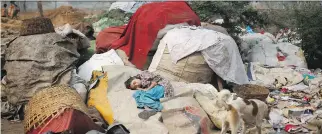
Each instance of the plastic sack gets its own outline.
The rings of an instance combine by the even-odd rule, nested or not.
[[[307,64],[305,59],[304,54],[300,47],[294,45],[290,43],[280,43],[274,44],[275,42],[271,37],[264,34],[254,33],[256,34],[247,34],[243,36],[241,36],[242,41],[241,50],[243,61],[252,62],[258,62],[264,65],[273,66],[294,66],[302,68],[307,68]],[[278,56],[278,52],[282,52],[285,57],[286,58],[281,61],[279,61]]]
[[[91,81],[96,84],[92,87],[90,87],[89,95],[88,99],[87,104],[89,107],[95,107],[100,114],[109,125],[113,124],[114,122],[114,115],[112,109],[112,108],[107,97],[106,98],[108,86],[108,78],[107,73],[104,73],[100,71],[93,71]]]
[[[114,49],[111,49],[110,51],[100,54],[95,54],[87,61],[78,68],[78,75],[83,79],[87,81],[89,81],[91,77],[92,71],[95,70],[102,70],[102,66],[111,65],[123,65],[124,67],[124,64],[122,60],[117,54]]]
[[[109,126],[107,131],[106,134],[130,134],[130,132],[124,125],[120,124],[114,124],[110,126]]]
[[[250,26],[247,26],[246,29],[247,33],[249,33],[253,34],[254,33]]]

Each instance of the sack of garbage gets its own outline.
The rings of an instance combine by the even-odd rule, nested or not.
[[[302,74],[296,71],[291,68],[286,68],[288,67],[282,68],[266,68],[257,63],[250,62],[247,66],[247,74],[250,81],[253,84],[264,86],[268,88],[271,88],[276,89],[281,88],[284,86],[290,86],[295,85],[299,83],[303,80],[303,78]]]
[[[77,51],[77,47],[71,42],[65,39],[58,34],[54,33],[49,33],[45,34],[41,34],[25,36],[21,36],[16,39],[10,44],[6,50],[6,63],[4,67],[7,72],[6,80],[7,84],[6,85],[8,93],[10,93],[8,97],[10,103],[14,104],[20,101],[25,101],[32,97],[35,92],[45,87],[57,84],[61,84],[68,85],[71,78],[71,71],[73,68],[73,66],[78,59],[79,55]]]
[[[214,101],[215,100],[211,100],[211,98],[199,92],[196,92],[195,95],[195,97],[198,102],[208,115],[214,125],[218,128],[222,128],[222,120],[223,120],[225,116],[222,116],[226,114],[227,114],[227,110],[224,109],[217,106],[213,103]],[[212,98],[215,99],[217,98]]]
[[[111,65],[124,65],[123,61],[122,60],[118,55],[114,49],[111,49],[110,51],[100,54],[95,54],[87,61],[81,65],[78,69],[78,75],[83,79],[87,81],[89,81],[91,77],[93,69],[94,70],[102,70],[102,66]]]
[[[201,25],[202,27],[208,29],[223,33],[224,34],[229,35],[226,29],[218,25],[213,25],[208,23],[202,22]]]
[[[249,62],[258,62],[264,65],[273,66],[294,66],[303,68],[307,68],[307,64],[305,59],[304,54],[300,47],[294,45],[290,43],[285,42],[281,43],[274,43],[275,41],[267,34],[263,34],[255,33],[253,34],[247,34],[241,37],[243,41],[242,45],[241,46],[241,51],[243,60]]]
[[[166,110],[162,112],[162,116],[163,122],[169,131],[169,133],[177,134],[181,133],[186,134],[209,134],[211,133],[211,129],[213,125],[207,115],[205,111],[201,108],[196,100],[192,97],[180,97],[175,99],[167,101],[168,102],[163,103],[164,107]],[[170,105],[175,105],[173,106],[168,106]]]
[[[66,24],[63,26],[55,28],[55,32],[58,34],[59,34],[64,37],[66,37],[72,41],[77,44],[77,46],[78,50],[82,49],[86,49],[90,47],[90,43],[88,38],[81,32],[79,30],[73,29],[71,25],[70,24]]]
[[[94,31],[98,33],[99,32],[106,28],[114,26],[120,26],[125,24],[126,23],[120,20],[117,20],[110,18],[105,17],[94,23],[93,24]]]

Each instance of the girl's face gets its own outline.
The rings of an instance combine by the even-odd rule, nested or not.
[[[141,80],[139,79],[134,79],[131,83],[131,87],[132,89],[136,89],[141,86]]]

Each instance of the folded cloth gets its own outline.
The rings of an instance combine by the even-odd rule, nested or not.
[[[90,43],[88,38],[81,32],[79,30],[73,29],[71,25],[70,24],[66,24],[63,26],[55,28],[55,32],[63,37],[68,37],[66,36],[73,33],[80,37],[79,42],[77,42],[78,46],[77,45],[78,49],[78,50],[83,49],[89,48],[90,47]]]
[[[160,111],[164,108],[163,107],[160,102],[160,98],[163,98],[164,96],[164,87],[159,85],[158,85],[147,91],[140,90],[136,91],[133,95],[134,98],[137,104],[137,107],[140,108],[144,108],[144,106],[146,106],[152,109],[154,109],[158,111]]]

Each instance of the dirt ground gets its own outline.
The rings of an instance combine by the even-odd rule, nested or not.
[[[44,12],[44,16],[50,19],[55,27],[61,26],[67,23],[68,23],[73,26],[75,25],[76,26],[83,22],[85,16],[91,15],[95,15],[103,13],[103,11],[101,10],[95,10],[95,11],[84,9],[77,9],[70,6],[61,6],[61,7],[51,10],[45,10]],[[1,29],[8,29],[16,31],[19,31],[20,28],[22,23],[22,20],[28,19],[40,16],[39,12],[20,12],[18,15],[18,20],[11,19],[3,17],[1,17]]]
[[[8,121],[5,119],[1,119],[1,134],[22,134],[24,133],[23,124],[22,122],[14,123],[12,123]]]

